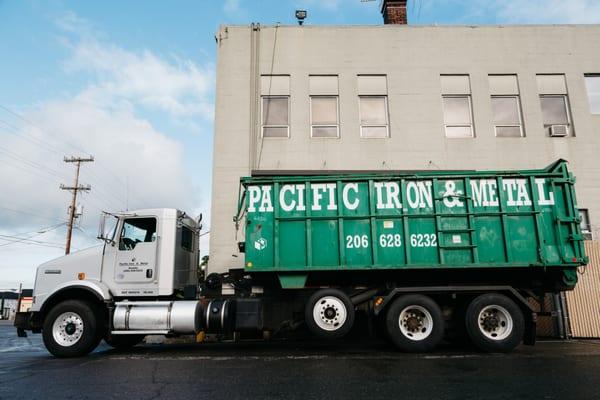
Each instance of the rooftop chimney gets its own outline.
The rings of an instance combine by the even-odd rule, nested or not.
[[[384,20],[384,24],[396,24],[407,25],[407,0],[382,0],[382,6],[381,10]]]

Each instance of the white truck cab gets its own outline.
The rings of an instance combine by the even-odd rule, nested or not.
[[[198,329],[199,303],[196,299],[198,280],[198,236],[201,218],[194,219],[177,209],[146,209],[129,212],[102,213],[99,238],[103,244],[52,260],[39,266],[36,273],[31,313],[19,316],[15,324],[22,334],[26,328],[36,332],[42,331],[46,347],[57,356],[79,355],[91,351],[103,337],[116,345],[132,343],[147,334],[192,333]]]

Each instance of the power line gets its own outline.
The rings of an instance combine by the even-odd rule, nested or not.
[[[5,110],[7,112],[21,120],[29,125],[38,129],[43,132],[45,132],[45,130],[22,115],[12,110],[5,106],[0,104],[0,108]],[[62,143],[65,144],[75,150],[84,154],[90,154],[81,148],[71,143],[65,142]]]
[[[8,241],[13,242],[18,242],[23,244],[32,245],[36,245],[44,247],[63,248],[63,245],[55,242],[40,241],[32,239],[8,235],[4,235],[0,234],[0,240]]]
[[[14,130],[8,132],[27,140],[46,150],[54,153],[60,155],[60,149],[46,141],[33,136],[13,125],[1,120],[0,121]],[[114,177],[114,181],[118,183],[124,187],[126,192],[125,198],[125,204],[130,196],[127,183],[107,166],[102,160],[96,160],[98,166],[106,172]],[[29,125],[38,129],[40,132],[47,133],[44,129],[29,119],[5,106],[0,104],[0,108]],[[102,186],[106,186],[107,190],[106,193],[109,193],[120,202],[124,199],[118,197],[112,193],[114,189],[111,184],[108,184],[109,180],[104,181],[97,176],[96,181],[102,181]],[[69,147],[82,153],[89,155],[89,153],[80,147],[72,143],[61,141],[55,139],[56,142]],[[114,193],[118,193],[121,191],[115,190]],[[131,196],[136,200],[135,196]]]
[[[54,146],[39,139],[27,133],[21,129],[5,121],[0,119],[0,123],[1,123],[7,126],[12,129],[5,129],[4,127],[4,131],[14,135],[22,139],[25,139],[30,142],[43,149],[56,154],[61,154]]]
[[[14,129],[14,131],[3,129],[4,131],[12,134],[22,139],[26,139],[31,143],[39,147],[44,150],[60,155],[60,151],[55,147],[32,136],[27,134],[16,127],[0,119],[0,122]],[[102,179],[98,176],[90,173],[90,175],[94,176],[97,182],[101,182],[101,186],[104,186],[110,189],[105,192],[110,194],[117,199],[119,203],[127,201],[119,197],[112,193],[118,193],[122,191],[117,190],[108,183],[110,181]],[[117,179],[113,180],[125,187],[127,186],[122,179],[109,169],[102,166],[103,162],[100,162],[100,167],[111,175]],[[13,156],[9,155],[8,156],[15,159],[16,153],[12,152]],[[35,162],[28,160],[26,161],[30,163],[35,163]],[[81,152],[87,155],[87,152],[83,151]],[[23,160],[17,160],[23,162]],[[64,180],[64,177],[60,178]],[[43,168],[46,169],[45,165]],[[5,152],[10,150],[5,150]],[[1,125],[0,129],[2,129]]]
[[[41,228],[30,231],[18,233],[16,233],[10,236],[20,236],[29,234],[33,233],[40,234],[46,233],[59,227],[66,224],[66,220],[65,222],[61,222],[61,223],[43,227]]]
[[[9,162],[9,160],[4,160],[0,159],[0,162],[2,162],[12,166],[13,167],[29,173],[36,176],[46,180],[50,180],[50,177],[40,174],[37,169],[35,170],[27,169],[22,166],[17,164],[13,162]],[[54,180],[50,181],[53,182],[57,182]]]
[[[24,164],[41,170],[44,172],[62,179],[65,177],[60,172],[49,167],[30,160],[12,151],[7,149],[4,147],[0,146],[0,152],[5,154],[11,158]]]
[[[17,209],[0,206],[0,209],[2,209],[16,213],[27,215],[34,216],[56,222],[56,221],[60,221],[59,220],[53,217],[48,216],[35,213],[29,211],[19,210]]]
[[[39,229],[39,230],[22,233],[13,235],[2,235],[5,236],[11,236],[17,239],[8,243],[0,244],[0,247],[2,247],[31,240],[33,237],[37,237],[51,231],[56,229],[66,224],[66,222],[64,222],[50,227],[44,228]],[[35,232],[37,232],[30,236],[23,238],[19,238],[23,235],[29,234]],[[10,240],[8,239],[0,239],[3,240]],[[62,246],[59,247],[62,248]]]

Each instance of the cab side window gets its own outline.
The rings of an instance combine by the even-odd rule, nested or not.
[[[138,243],[147,242],[152,242],[156,240],[156,218],[131,218],[125,220],[123,224],[123,228],[121,232],[119,243],[119,250],[126,251],[133,250]]]

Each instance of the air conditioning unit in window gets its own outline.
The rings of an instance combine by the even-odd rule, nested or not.
[[[568,126],[566,125],[554,125],[550,126],[550,136],[553,137],[564,137],[568,135]]]

